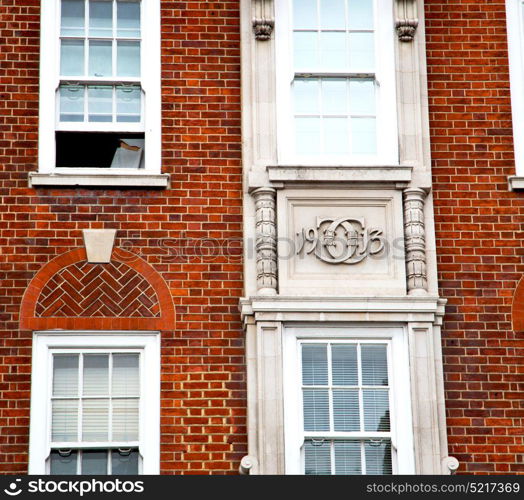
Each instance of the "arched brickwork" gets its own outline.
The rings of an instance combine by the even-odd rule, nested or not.
[[[513,297],[512,310],[512,322],[513,330],[517,332],[524,332],[524,276],[519,282],[516,289]]]
[[[160,275],[146,262],[136,255],[115,247],[110,264],[91,264],[87,262],[85,248],[70,251],[57,257],[44,266],[33,279],[23,297],[20,314],[20,328],[30,330],[52,330],[56,329],[79,330],[173,330],[175,319],[174,307],[169,288]]]

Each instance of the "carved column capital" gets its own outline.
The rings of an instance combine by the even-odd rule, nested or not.
[[[270,39],[274,29],[275,24],[273,12],[273,0],[253,0],[253,15],[254,13],[252,24],[255,37],[259,41],[266,41]]]
[[[405,42],[410,42],[414,40],[415,33],[418,26],[418,19],[405,19],[401,20],[397,20],[395,26],[397,30],[397,34],[400,41]]]
[[[252,192],[255,201],[256,219],[256,241],[255,246],[256,252],[257,274],[257,287],[259,295],[276,295],[278,283],[277,280],[277,239],[276,216],[276,189],[268,187],[263,187],[257,189]]]
[[[409,295],[426,295],[428,290],[426,260],[425,222],[424,221],[424,208],[427,191],[419,188],[409,188],[404,191],[404,214],[406,257],[407,287]]]
[[[395,25],[398,37],[401,42],[413,42],[419,22],[417,18],[417,4],[416,0],[397,0],[397,19]]]

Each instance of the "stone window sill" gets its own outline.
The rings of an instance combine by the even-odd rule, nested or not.
[[[517,191],[524,190],[524,177],[522,176],[509,176],[508,179],[509,190],[512,191]]]
[[[347,182],[350,183],[409,183],[412,179],[412,166],[380,166],[362,167],[346,166],[334,167],[312,166],[271,166],[267,168],[269,176],[269,180],[274,183],[320,183],[324,182],[331,183]]]
[[[111,174],[107,173],[102,174],[82,173],[29,173],[29,187],[74,187],[78,186],[132,188],[168,188],[170,176],[166,174],[126,173]]]

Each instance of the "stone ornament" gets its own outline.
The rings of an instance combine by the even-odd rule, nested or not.
[[[428,287],[427,278],[426,253],[425,227],[424,216],[424,206],[427,193],[425,190],[418,188],[409,188],[404,191],[404,213],[406,257],[407,286],[409,295],[423,295],[427,294]]]
[[[253,19],[253,28],[256,39],[260,41],[266,41],[270,39],[274,28],[274,20],[263,19]]]
[[[313,254],[320,260],[329,264],[340,264],[355,265],[370,256],[381,254],[385,246],[382,230],[374,228],[366,228],[364,218],[341,217],[337,218],[329,217],[317,217],[315,226],[302,229],[297,235],[297,254],[305,253],[307,255]]]
[[[87,255],[87,259],[88,263],[106,264],[110,262],[117,230],[109,229],[85,229],[83,232],[83,237]]]
[[[413,42],[419,22],[417,18],[417,11],[416,0],[397,0],[397,6],[398,18],[396,21],[395,26],[397,31],[398,39],[402,42]]]
[[[276,216],[276,193],[275,189],[267,187],[255,189],[252,194],[255,200],[256,220],[256,240],[255,247],[256,251],[257,273],[257,287],[260,295],[275,295],[277,292],[277,239]]]
[[[253,0],[253,11],[254,15],[252,23],[254,34],[257,41],[266,41],[271,39],[275,24],[272,10],[273,8],[271,0]]]
[[[405,19],[403,20],[397,20],[395,25],[397,32],[398,37],[401,42],[412,42],[414,39],[417,27],[418,27],[418,19]]]

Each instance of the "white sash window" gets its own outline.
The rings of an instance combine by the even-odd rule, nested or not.
[[[34,347],[31,420],[30,473],[46,473],[55,475],[136,474],[158,471],[158,424],[159,402],[158,340],[156,335],[129,335],[128,339],[120,335],[68,335],[36,334]]]
[[[402,329],[356,328],[325,328],[315,332],[310,329],[291,328],[285,331],[284,352],[286,381],[284,397],[285,405],[286,473],[313,475],[381,475],[414,473],[409,384],[405,333]]]
[[[391,0],[277,0],[277,50],[279,162],[303,164],[398,164],[395,86],[394,82],[393,17],[376,13],[392,11]]]
[[[160,173],[160,9],[158,0],[48,0],[42,2],[41,47],[40,138],[39,172],[44,173],[120,174],[125,173]]]

